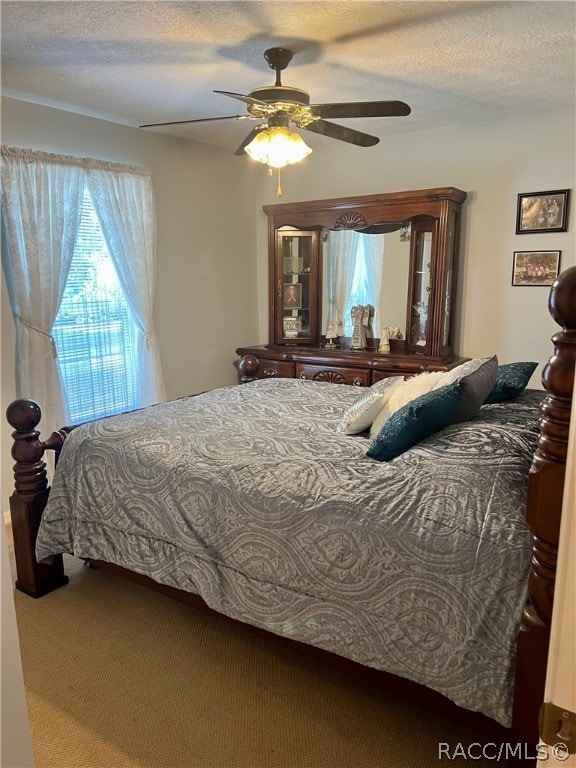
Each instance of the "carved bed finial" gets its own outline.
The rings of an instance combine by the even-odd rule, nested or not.
[[[44,491],[48,486],[46,470],[46,464],[43,458],[45,450],[54,450],[57,457],[67,435],[72,428],[66,427],[57,432],[52,433],[46,441],[40,441],[40,432],[36,429],[42,417],[41,408],[35,401],[28,399],[18,399],[10,404],[5,412],[7,420],[14,430],[12,434],[14,441],[11,453],[16,462],[14,466],[15,488],[18,494],[32,494]]]
[[[41,410],[39,405],[32,400],[20,399],[11,403],[6,410],[6,418],[15,431],[11,434],[14,439],[11,454],[16,463],[14,467],[15,485],[16,491],[21,494],[30,494],[46,490],[47,484],[46,465],[43,458],[45,448],[40,439],[40,433],[36,428],[41,419]]]

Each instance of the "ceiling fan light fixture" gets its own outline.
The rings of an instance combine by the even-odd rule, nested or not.
[[[259,132],[255,137],[244,149],[249,156],[256,161],[267,165],[272,168],[280,168],[300,162],[311,153],[312,149],[308,147],[300,135],[284,126],[271,126]]]

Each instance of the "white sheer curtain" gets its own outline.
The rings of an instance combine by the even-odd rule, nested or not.
[[[69,417],[62,393],[62,384],[52,331],[68,275],[80,219],[84,175],[82,169],[54,159],[52,155],[1,146],[2,164],[1,172],[3,220],[7,247],[3,250],[3,262],[16,328],[17,394],[37,400],[43,408],[43,430],[48,433],[68,422]]]
[[[382,276],[384,256],[385,240],[385,234],[368,234],[363,236],[363,240],[367,281],[367,292],[366,303],[372,304],[375,308],[375,312],[374,323],[375,327],[374,332],[376,336],[379,336],[378,328],[380,327],[381,319],[379,315],[380,293],[382,282]]]
[[[344,314],[351,291],[359,238],[359,233],[353,230],[339,230],[330,232],[328,239],[328,287],[330,302],[328,321],[332,323],[339,336],[344,336],[345,318]]]
[[[152,312],[155,282],[155,252],[156,232],[153,195],[150,176],[144,169],[141,173],[113,171],[107,168],[90,167],[87,171],[87,183],[99,222],[123,290],[140,330],[138,355],[139,365],[140,399],[138,408],[164,400],[165,394],[157,346],[156,335]]]
[[[87,185],[124,292],[139,329],[139,379],[141,387],[140,400],[136,407],[142,407],[165,399],[152,313],[154,289],[155,221],[152,187],[149,172],[143,168],[11,147],[1,146],[2,209],[6,246],[3,250],[3,261],[12,307],[16,320],[17,394],[37,400],[42,405],[44,432],[59,428],[69,420],[52,331],[67,281],[80,222],[84,189]]]

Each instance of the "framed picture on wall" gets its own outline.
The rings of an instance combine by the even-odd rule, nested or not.
[[[559,273],[561,251],[516,251],[513,255],[513,265],[512,286],[551,286]]]
[[[563,232],[567,231],[568,209],[570,189],[522,194],[518,194],[516,229],[516,234]]]

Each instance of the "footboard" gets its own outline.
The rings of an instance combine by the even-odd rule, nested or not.
[[[41,409],[35,401],[22,399],[12,402],[6,412],[7,420],[14,429],[12,453],[14,460],[15,491],[10,498],[10,506],[17,574],[16,588],[33,597],[38,598],[67,583],[68,579],[64,573],[62,555],[55,556],[51,564],[37,563],[35,555],[35,543],[40,522],[49,494],[45,457],[45,450],[54,450],[56,461],[65,439],[72,428],[68,427],[54,433],[44,442],[40,440],[40,433],[36,428],[41,418]]]

